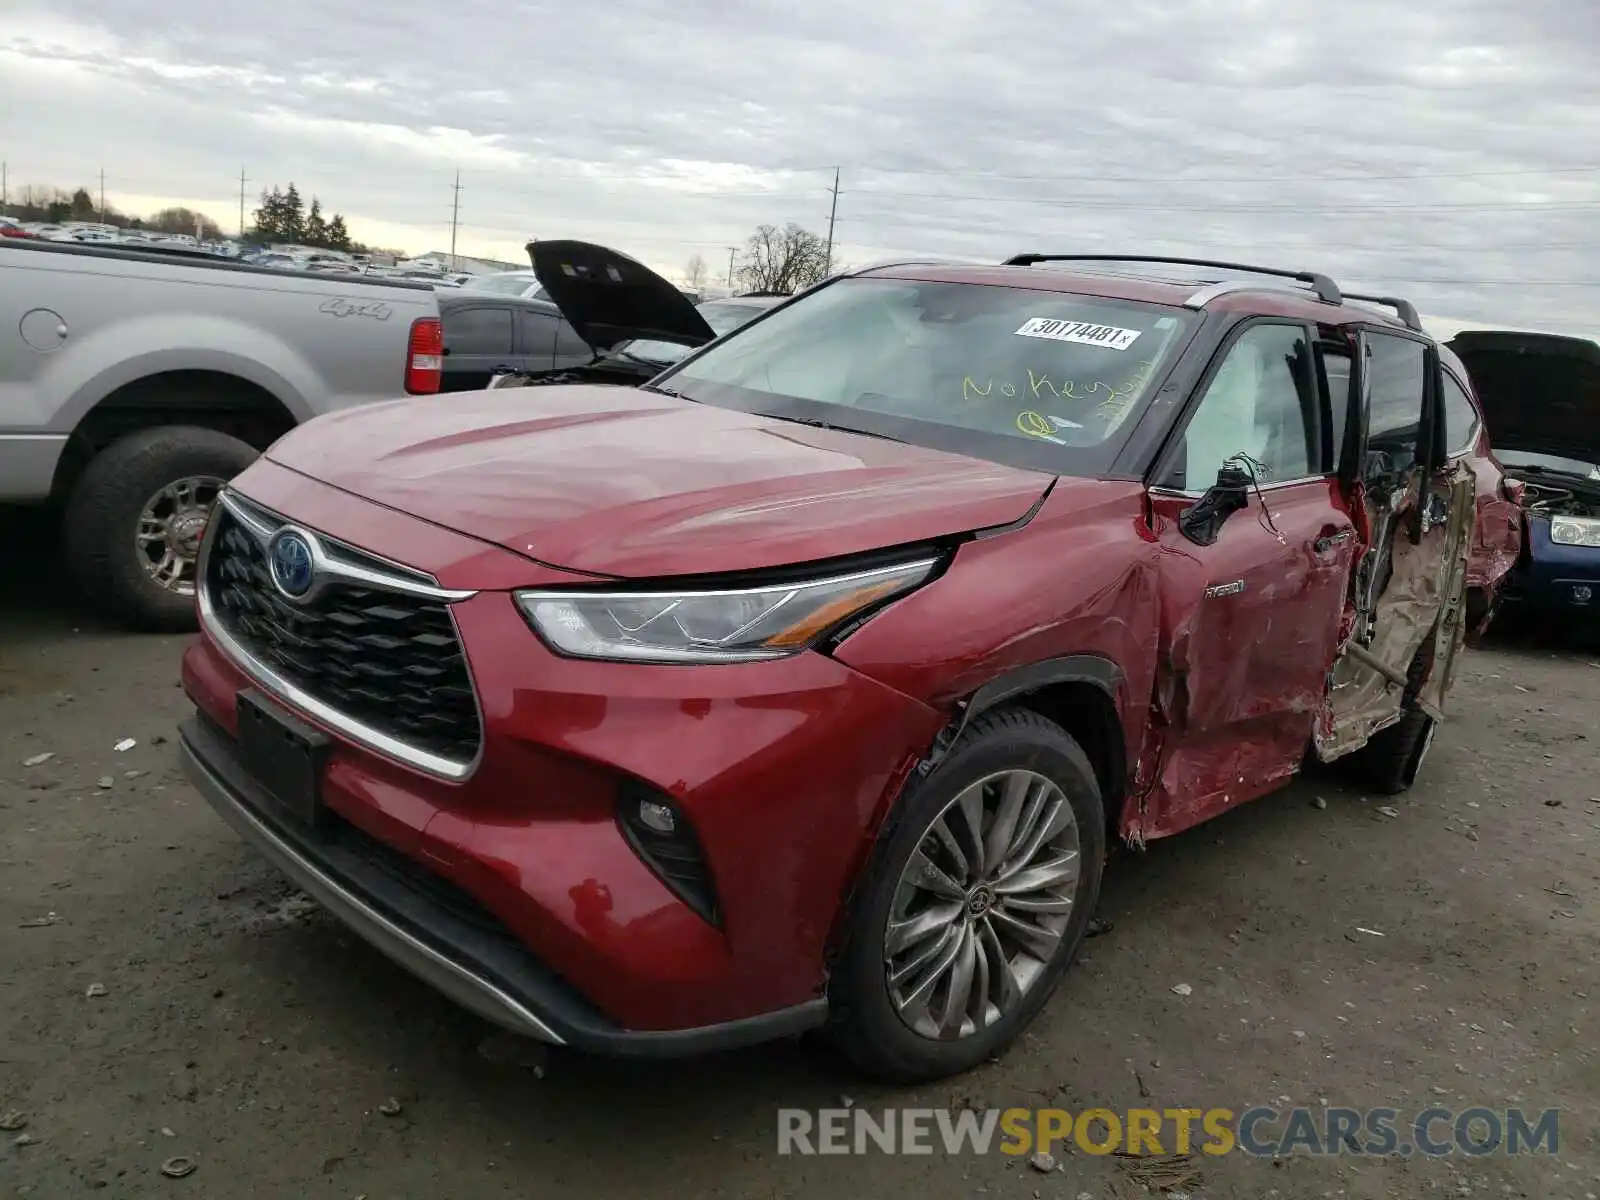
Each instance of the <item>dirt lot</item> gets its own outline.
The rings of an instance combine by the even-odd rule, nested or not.
[[[0,1116],[21,1109],[27,1124],[0,1135],[0,1196],[413,1197],[830,1197],[872,1195],[1107,1198],[1144,1195],[1123,1161],[1071,1151],[1052,1174],[1007,1156],[780,1157],[775,1150],[778,1107],[883,1106],[1245,1107],[1283,1102],[1419,1110],[1433,1104],[1564,1109],[1557,1156],[1426,1159],[1197,1158],[1191,1197],[1594,1196],[1600,1191],[1600,1072],[1594,1049],[1599,922],[1600,668],[1593,650],[1501,640],[1469,657],[1422,783],[1386,816],[1377,801],[1318,778],[1113,865],[1102,912],[1115,927],[1094,941],[1026,1042],[1001,1063],[946,1085],[898,1093],[862,1085],[814,1047],[787,1044],[698,1063],[644,1067],[553,1055],[540,1067],[344,933],[247,850],[180,779],[172,731],[186,704],[174,681],[182,639],[113,634],[69,608],[41,534],[34,550],[7,563],[0,593]],[[180,1155],[197,1164],[185,1179],[163,1177],[161,1163]]]

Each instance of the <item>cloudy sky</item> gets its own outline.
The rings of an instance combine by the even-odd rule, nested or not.
[[[1427,312],[1600,334],[1600,5],[1593,0],[1341,0],[1141,0],[1053,5],[1031,0],[723,0],[613,0],[602,6],[522,0],[280,0],[246,9],[212,0],[0,0],[0,149],[11,185],[106,186],[108,200],[134,212],[187,203],[236,229],[241,167],[253,206],[262,184],[294,182],[346,216],[357,238],[414,252],[449,248],[454,173],[461,171],[459,251],[521,261],[528,237],[581,237],[609,242],[676,276],[697,253],[720,275],[734,246],[761,222],[826,229],[834,167],[841,167],[836,262],[922,254],[992,260],[1023,249],[1225,256],[1327,270],[1347,285],[1405,291]]]

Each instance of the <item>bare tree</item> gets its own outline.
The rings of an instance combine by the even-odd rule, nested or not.
[[[690,290],[700,292],[706,285],[708,274],[708,268],[706,262],[698,253],[690,258],[684,270],[685,281]]]
[[[739,280],[747,290],[791,294],[820,280],[826,270],[827,250],[825,239],[791,222],[781,230],[771,225],[761,225],[747,241],[738,273]]]

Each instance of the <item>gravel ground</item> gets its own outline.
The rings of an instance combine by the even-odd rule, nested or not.
[[[351,939],[243,846],[180,779],[172,739],[187,705],[174,680],[183,639],[115,634],[74,610],[37,520],[24,521],[8,540],[31,545],[0,580],[0,1126],[0,1196],[414,1197],[695,1196],[1135,1197],[1145,1194],[1125,1161],[1071,1150],[1049,1174],[1007,1155],[796,1157],[776,1153],[777,1108],[924,1106],[1202,1107],[1294,1103],[1419,1110],[1432,1104],[1564,1109],[1558,1155],[1435,1159],[1196,1157],[1190,1197],[1593,1196],[1600,1191],[1600,1074],[1593,1049],[1600,883],[1594,846],[1600,823],[1600,666],[1593,650],[1502,638],[1468,656],[1422,783],[1392,806],[1317,777],[1111,866],[1102,912],[1114,928],[1093,941],[1033,1031],[1004,1061],[947,1084],[899,1092],[865,1085],[809,1044],[785,1044],[688,1064],[644,1066],[533,1053],[486,1028]],[[185,1179],[164,1177],[161,1164],[182,1155],[196,1165]]]

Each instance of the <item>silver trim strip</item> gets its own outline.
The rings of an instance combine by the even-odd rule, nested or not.
[[[1268,279],[1233,279],[1209,284],[1192,293],[1184,302],[1184,307],[1195,309],[1203,308],[1210,301],[1223,295],[1244,291],[1258,291],[1262,290],[1286,292],[1302,296],[1318,302],[1322,302],[1308,284]]]
[[[240,802],[222,780],[184,744],[182,754],[186,773],[212,806],[238,832],[257,847],[300,886],[343,921],[349,928],[390,958],[465,1007],[498,1024],[553,1045],[566,1044],[543,1019],[511,995],[413,936],[328,875]]]
[[[202,586],[197,589],[202,627],[245,674],[282,700],[296,707],[359,744],[423,771],[453,781],[464,779],[471,773],[477,759],[464,763],[419,749],[370,727],[300,689],[253,656],[223,628],[217,617],[206,588]]]
[[[421,750],[352,718],[294,685],[247,651],[220,623],[206,584],[217,521],[208,523],[196,565],[196,595],[201,627],[246,676],[280,700],[296,708],[367,749],[386,756],[402,764],[452,782],[463,780],[473,772],[483,753],[486,732],[475,682],[472,693],[479,723],[479,747],[471,761],[463,762]],[[240,516],[238,504],[229,503],[226,491],[218,496],[231,515],[255,531],[261,524],[250,515]],[[455,634],[461,643],[459,626]]]
[[[241,503],[224,490],[218,497],[230,514],[263,543],[282,529],[292,529],[308,541],[318,576],[450,603],[466,600],[477,594],[474,590],[445,589],[433,584],[426,584],[406,575],[375,571],[341,557],[336,549],[329,549],[322,537],[287,520],[276,528],[267,527],[255,514],[245,512]],[[304,602],[312,597],[308,594],[297,602]]]
[[[1313,482],[1325,482],[1335,477],[1330,474],[1316,474],[1291,479],[1253,485],[1250,490],[1252,495],[1258,490],[1264,493],[1293,486],[1299,486]],[[1198,499],[1203,496],[1208,489],[1194,491],[1154,486],[1148,488],[1150,494],[1176,498]]]

